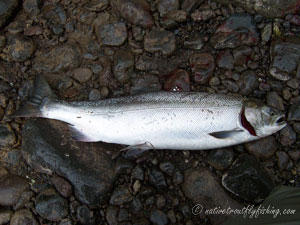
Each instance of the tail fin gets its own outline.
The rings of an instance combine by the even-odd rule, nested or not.
[[[40,112],[40,107],[42,104],[44,99],[47,98],[52,99],[56,99],[57,97],[51,89],[49,85],[45,79],[40,75],[36,78],[36,79],[34,83],[34,87],[32,96],[29,97],[29,100],[14,113],[10,116],[13,117],[41,117],[43,116],[41,110]]]

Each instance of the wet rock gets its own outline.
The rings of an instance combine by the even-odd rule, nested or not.
[[[166,189],[167,185],[165,177],[163,173],[155,168],[151,169],[151,170],[149,174],[149,182],[160,191]]]
[[[123,50],[119,50],[114,56],[114,61],[113,72],[115,77],[119,82],[123,84],[127,83],[130,80],[131,76],[132,71],[133,73],[134,57],[127,51]]]
[[[91,225],[95,224],[95,217],[93,216],[93,212],[89,210],[89,209],[86,205],[82,205],[82,206],[77,207],[76,212],[77,210],[77,217],[81,224],[86,225]]]
[[[0,28],[8,23],[10,18],[14,15],[14,13],[16,10],[20,2],[21,1],[16,0],[12,0],[8,1],[4,0],[1,0],[0,3]]]
[[[22,193],[30,189],[27,179],[24,178],[16,175],[13,175],[7,174],[0,177],[0,197],[1,195],[0,201],[0,205],[5,206],[12,206],[16,204],[20,198]]]
[[[181,23],[186,21],[187,17],[187,13],[185,11],[181,10],[171,10],[173,11],[169,11],[165,16],[165,17],[178,23]]]
[[[234,64],[234,65],[239,66],[244,66],[242,65],[247,64],[248,61],[251,60],[252,49],[250,47],[246,46],[241,46],[233,50]]]
[[[168,18],[162,18],[160,21],[162,27],[166,29],[166,30],[170,30],[175,29],[178,27],[178,23],[177,25],[176,21],[173,20]]]
[[[272,33],[272,24],[270,23],[268,24],[266,24],[263,29],[261,33],[261,37],[263,41],[267,42],[271,39]]]
[[[284,127],[280,132],[280,143],[284,146],[289,146],[293,144],[296,140],[296,134],[290,125],[288,125]]]
[[[113,206],[109,206],[107,209],[106,214],[106,219],[109,225],[118,225],[117,217],[118,211],[118,207]]]
[[[208,53],[195,53],[191,56],[190,61],[190,65],[192,73],[192,75],[196,83],[202,84],[206,84],[212,76],[215,68],[215,64],[214,59],[212,55]]]
[[[49,120],[34,119],[27,121],[23,129],[23,146],[22,144],[23,155],[27,163],[35,170],[48,174],[55,172],[59,175],[67,179],[72,184],[76,198],[80,200],[83,204],[87,204],[93,207],[101,204],[107,199],[116,176],[114,172],[114,164],[110,157],[104,152],[109,151],[115,151],[115,145],[99,143],[84,143],[75,141],[71,138],[66,124],[57,121]]]
[[[44,32],[43,31],[42,27],[38,26],[29,26],[31,27],[26,27],[24,31],[24,35],[27,36],[31,36],[40,35]]]
[[[24,24],[20,22],[11,22],[7,27],[8,32],[13,35],[15,35],[23,32],[24,30]]]
[[[118,221],[121,222],[128,221],[129,219],[129,211],[127,209],[123,208],[122,207],[119,211],[118,217]]]
[[[34,62],[33,68],[38,72],[55,73],[59,73],[67,71],[76,68],[79,64],[79,55],[80,55],[76,46],[67,44],[65,45],[59,46],[46,52],[47,51],[43,52],[36,57]]]
[[[284,110],[284,106],[282,98],[276,93],[278,92],[268,92],[266,96],[267,104],[272,107],[273,107],[282,111]]]
[[[195,10],[191,15],[192,19],[196,22],[206,21],[208,20],[214,15],[212,10],[210,9],[198,9],[200,10]]]
[[[222,178],[222,183],[225,188],[229,191],[243,199],[249,201],[258,203],[265,199],[274,187],[274,183],[271,176],[255,157],[245,154],[241,154],[235,161],[229,171],[224,174]]]
[[[38,195],[35,202],[35,208],[38,214],[45,219],[52,221],[58,221],[62,219],[67,216],[68,212],[68,205],[67,201],[58,194],[54,189],[50,188],[45,190]]]
[[[96,30],[96,33],[99,41],[105,45],[112,46],[119,46],[123,44],[127,38],[127,30],[125,24],[120,22],[116,22],[116,23],[105,24],[101,26],[100,26],[99,30]]]
[[[10,210],[0,210],[0,224],[3,225],[1,224],[5,224],[9,223],[13,214],[14,213]]]
[[[162,162],[164,163],[160,163],[159,167],[161,168],[159,169],[168,175],[171,176],[174,174],[175,170],[175,168],[173,164],[169,162]]]
[[[182,69],[178,69],[174,71],[167,75],[167,78],[164,84],[164,89],[168,91],[190,91],[190,80],[188,72]]]
[[[144,180],[144,171],[142,167],[138,166],[136,166],[132,171],[132,175],[131,173],[132,178],[140,180]]]
[[[161,17],[165,16],[169,11],[176,10],[179,8],[179,0],[159,0],[157,4],[158,13],[159,12]]]
[[[15,143],[16,139],[13,129],[8,125],[0,124],[0,146],[3,147],[7,147],[13,145]]]
[[[172,180],[175,185],[179,185],[183,183],[184,177],[180,170],[176,170],[173,176],[173,179]]]
[[[11,219],[10,224],[13,225],[37,225],[39,224],[34,216],[29,209],[22,209],[17,211],[16,211]]]
[[[127,187],[122,185],[118,186],[117,186],[113,192],[110,199],[110,204],[113,205],[124,205],[122,204],[127,203],[131,201],[132,201],[133,197],[130,193]]]
[[[58,192],[64,197],[67,198],[71,196],[73,191],[72,187],[69,182],[64,179],[64,178],[57,176],[53,176],[51,179],[51,181],[55,187]]]
[[[150,215],[150,222],[151,220],[152,224],[157,225],[167,225],[168,223],[168,218],[167,216],[163,211],[159,210],[153,210]]]
[[[94,101],[100,100],[101,98],[101,92],[100,91],[96,89],[92,89],[89,94],[89,100]]]
[[[121,16],[130,23],[140,26],[144,28],[150,28],[153,26],[154,22],[152,17],[150,13],[150,6],[146,0],[114,0],[112,1],[111,2],[112,6],[117,9]]]
[[[132,169],[133,169],[134,165],[133,162],[122,157],[119,157],[116,163],[115,168],[115,172],[118,174],[130,174]]]
[[[8,52],[10,56],[10,57],[13,61],[22,62],[30,58],[33,54],[35,50],[35,46],[34,42],[30,39],[27,39],[21,36],[10,36],[8,40]]]
[[[272,136],[268,136],[268,137],[255,141],[246,143],[245,146],[247,151],[251,154],[258,158],[263,160],[271,158],[277,150],[277,144],[276,139]]]
[[[289,158],[287,154],[283,151],[278,151],[277,153],[276,151],[277,164],[279,168],[280,171],[283,171],[286,167],[289,161]]]
[[[218,27],[215,34],[211,37],[210,42],[215,49],[234,48],[243,45],[256,45],[259,39],[259,35],[256,28],[255,22],[252,16],[245,14],[234,14],[228,18],[228,19],[225,23]]]
[[[131,94],[142,93],[159,91],[162,87],[159,81],[158,77],[150,74],[145,74],[147,75],[141,76],[133,80],[131,90]]]
[[[26,12],[31,15],[37,15],[40,11],[42,4],[43,3],[42,0],[24,0],[23,5],[23,7]]]
[[[222,83],[226,88],[228,91],[236,93],[239,91],[239,87],[236,83],[235,81],[229,80],[223,80]]]
[[[298,150],[290,150],[292,151],[288,151],[288,154],[291,159],[296,162],[300,159],[300,151]]]
[[[236,0],[214,0],[216,1],[224,4],[228,4],[237,5],[242,7],[250,12],[254,11],[255,9],[255,12],[266,17],[271,18],[275,18],[282,17],[285,15],[290,14],[294,14],[298,11],[299,7],[299,3],[297,0],[277,1],[268,0],[262,1],[250,0],[246,1]]]
[[[184,46],[189,49],[199,50],[203,47],[204,43],[202,36],[198,35],[196,35],[192,37],[185,40],[184,42]]]
[[[190,12],[199,7],[202,2],[202,0],[184,0],[181,6],[181,8],[187,12]]]
[[[137,60],[137,61],[135,65],[136,69],[140,70],[145,71],[155,70],[158,69],[158,63],[156,59],[157,58],[150,57],[144,54]]]
[[[220,51],[217,56],[216,60],[218,67],[226,69],[231,70],[234,68],[233,62],[234,62],[233,56],[229,50],[222,50],[224,51]]]
[[[88,2],[87,8],[88,10],[94,12],[100,12],[106,9],[109,5],[109,0],[92,0]]]
[[[293,37],[279,37],[281,38],[277,38],[272,41],[271,50],[271,62],[270,69],[269,71],[272,76],[278,79],[283,81],[288,80],[290,79],[297,68],[300,58],[300,43],[299,38]]]
[[[26,191],[22,193],[18,201],[14,206],[14,210],[18,210],[23,208],[29,203],[31,199],[34,195],[34,192],[32,191]]]
[[[258,80],[256,75],[254,71],[248,70],[243,72],[239,81],[238,82],[240,89],[240,94],[245,95],[250,95],[253,91],[254,89],[258,87]]]
[[[300,121],[300,104],[294,104],[290,106],[288,114],[288,120],[291,121]]]
[[[210,151],[207,159],[209,164],[216,169],[221,170],[223,170],[230,166],[232,163],[234,158],[234,154],[232,150],[228,149],[219,149],[215,150],[212,150]]]
[[[78,81],[81,83],[87,82],[92,76],[93,72],[88,68],[78,68],[73,71],[73,77]]]
[[[146,51],[153,53],[157,52],[161,52],[164,55],[171,55],[176,49],[176,40],[174,34],[168,31],[162,30],[153,30],[146,35],[144,39],[144,47]]]
[[[193,201],[195,205],[196,204],[200,204],[206,209],[211,209],[217,207],[224,208],[224,209],[229,207],[232,209],[237,209],[242,207],[234,200],[229,197],[220,185],[216,176],[206,168],[203,167],[198,169],[189,169],[185,171],[184,176],[184,182],[182,186],[182,189],[186,197]],[[226,219],[226,215],[211,215],[211,219],[214,224],[220,224]]]

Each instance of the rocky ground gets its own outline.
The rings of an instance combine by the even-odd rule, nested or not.
[[[300,21],[298,1],[264,1],[261,6],[250,1],[235,0],[231,6],[228,1],[176,0],[23,0],[0,1],[0,116],[2,120],[0,127],[0,224],[24,225],[29,224],[113,224],[152,224],[160,225],[169,224],[220,224],[226,219],[222,216],[192,215],[192,207],[200,202],[205,208],[254,205],[261,203],[275,186],[282,184],[300,187],[299,147],[300,119],[300,99],[299,92],[300,70]],[[66,125],[60,122],[41,119],[13,119],[9,117],[31,93],[34,77],[41,73],[62,100],[96,100],[151,91],[202,91],[218,93],[231,93],[254,97],[286,112],[288,126],[274,135],[261,140],[229,148],[206,151],[148,151],[136,160],[125,159],[119,151],[123,146],[100,143],[77,143],[71,138]]]

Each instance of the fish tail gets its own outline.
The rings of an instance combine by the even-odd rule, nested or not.
[[[20,107],[17,111],[12,114],[11,117],[43,117],[43,114],[41,110],[43,103],[45,99],[57,99],[57,97],[54,93],[45,79],[40,75],[35,79],[34,83],[34,87],[32,95],[29,98],[25,103],[24,105]]]

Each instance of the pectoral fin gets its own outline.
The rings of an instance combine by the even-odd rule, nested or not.
[[[241,133],[242,132],[244,131],[242,130],[232,130],[228,131],[222,131],[210,133],[208,134],[216,138],[220,139],[224,139],[231,138]]]
[[[120,151],[127,151],[124,157],[127,158],[135,158],[139,157],[142,153],[149,150],[154,149],[153,145],[151,143],[147,142],[144,143],[136,145],[132,145],[125,148]]]

